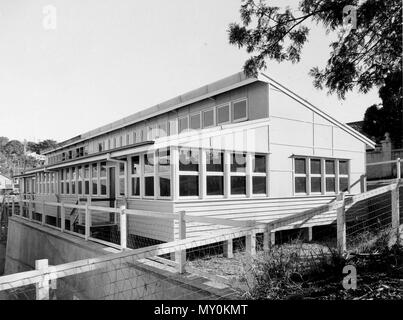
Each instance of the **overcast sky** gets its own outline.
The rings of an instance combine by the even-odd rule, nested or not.
[[[49,138],[62,141],[214,81],[240,71],[247,56],[244,50],[228,44],[227,28],[230,22],[239,21],[239,0],[162,0],[146,1],[124,0],[46,0],[0,0],[0,136],[7,136],[13,139],[37,141]],[[309,42],[305,46],[301,62],[297,64],[271,62],[266,73],[342,122],[362,120],[366,107],[380,101],[376,89],[367,94],[351,93],[342,101],[314,88],[307,71],[314,66],[324,66],[328,58],[330,38],[319,25],[313,24]],[[57,11],[57,24],[55,30],[45,30],[43,8],[47,5],[53,5]],[[297,4],[299,1],[270,1],[276,4]]]

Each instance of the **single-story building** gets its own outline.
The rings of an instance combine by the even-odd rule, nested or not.
[[[329,202],[342,190],[353,194],[363,192],[360,179],[366,170],[366,146],[374,148],[374,142],[353,129],[335,119],[263,73],[256,77],[247,77],[241,72],[156,105],[122,119],[72,138],[43,153],[47,157],[45,166],[20,175],[22,192],[32,194],[37,199],[78,203],[87,197],[103,206],[125,205],[130,209],[163,212],[177,212],[185,210],[186,214],[245,220],[269,221]],[[160,241],[172,241],[176,235],[174,223],[147,217],[129,216],[129,235]],[[196,236],[211,231],[213,226],[194,223],[187,228],[187,236]],[[335,215],[329,214],[306,222],[303,227],[328,224],[335,220]],[[58,215],[56,211],[45,212],[50,217]]]

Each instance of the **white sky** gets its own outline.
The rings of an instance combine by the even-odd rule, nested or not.
[[[227,33],[228,23],[239,20],[240,0],[162,0],[146,1],[124,0],[0,0],[0,135],[15,139],[36,141],[50,138],[61,141],[123,117],[173,97],[240,71],[247,57],[245,50],[229,45]],[[366,107],[379,102],[377,89],[365,94],[351,93],[342,101],[314,88],[307,71],[314,66],[324,66],[328,58],[330,38],[321,27],[314,24],[300,64],[270,62],[266,73],[342,122],[362,120]],[[43,26],[43,6],[51,4],[57,8],[57,30],[45,30]],[[269,1],[277,5],[296,4],[300,1]]]

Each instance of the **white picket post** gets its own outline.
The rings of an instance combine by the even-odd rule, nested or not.
[[[394,234],[396,231],[397,241],[401,240],[400,239],[400,219],[399,198],[399,183],[396,183],[396,188],[392,189],[391,193],[392,209],[392,228]]]
[[[186,256],[186,248],[185,250],[181,250],[176,252],[175,257],[175,259],[178,264],[178,270],[181,274],[185,272]],[[185,211],[180,211],[179,214],[179,222],[178,220],[179,228],[179,240],[187,239],[186,238],[186,226],[185,215]]]
[[[125,211],[126,210],[126,206],[121,206],[120,209],[120,245],[122,250],[126,249],[127,247],[127,215]]]
[[[251,232],[251,233],[245,236],[246,240],[246,249],[245,251],[249,253],[252,256],[256,255],[256,233],[253,229]]]
[[[401,160],[402,159],[398,158],[396,160],[397,172],[396,170],[397,174],[397,179],[401,179],[401,168],[400,164]]]
[[[233,258],[233,239],[228,239],[230,240],[224,241],[224,245],[223,249],[224,257],[229,258]]]
[[[49,276],[47,275],[43,275],[40,281],[35,285],[36,289],[36,300],[49,300],[49,287],[50,289],[49,280]],[[38,270],[43,270],[48,268],[48,259],[43,259],[39,260],[35,260],[35,269]]]

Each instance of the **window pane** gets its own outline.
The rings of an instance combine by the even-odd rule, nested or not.
[[[203,126],[206,127],[213,126],[214,124],[214,110],[203,111]]]
[[[206,154],[206,170],[210,172],[223,172],[224,168],[223,163],[223,159],[224,155],[223,152],[215,151],[207,151]]]
[[[98,176],[98,171],[97,164],[92,164],[92,177],[95,178]]]
[[[252,178],[253,186],[253,193],[256,194],[266,194],[266,177],[254,177]]]
[[[135,196],[139,196],[140,194],[140,179],[139,177],[136,177],[132,178],[132,195]]]
[[[64,183],[63,182],[60,184],[61,188],[61,194],[64,194]]]
[[[85,189],[84,190],[85,194],[87,194],[88,196],[89,192],[89,181],[85,181],[84,185]]]
[[[184,130],[188,129],[188,118],[186,117],[179,119],[179,133],[183,131]]]
[[[312,177],[311,180],[311,192],[321,192],[321,178],[319,177]]]
[[[124,163],[119,163],[119,175],[122,176],[125,174],[125,169],[124,171],[125,166]]]
[[[67,182],[65,184],[66,194],[69,194],[70,192],[69,188],[70,184],[71,183]]]
[[[160,196],[169,197],[170,195],[170,178],[164,177],[160,177],[159,182],[160,192]]]
[[[335,161],[333,160],[326,160],[326,174],[335,174]]]
[[[226,106],[222,106],[224,107],[217,108],[217,123],[229,122],[229,105]]]
[[[200,129],[200,114],[195,114],[197,115],[192,115],[190,118],[190,128],[195,129]]]
[[[123,178],[119,178],[119,195],[124,196],[125,194],[125,179]]]
[[[78,194],[82,194],[82,181],[78,181]]]
[[[100,165],[100,177],[106,177],[106,162],[101,162]]]
[[[262,155],[255,155],[253,159],[253,172],[267,173],[266,172],[266,156]]]
[[[321,160],[319,159],[311,159],[311,174],[321,174]]]
[[[154,196],[154,177],[145,177],[145,195],[148,196]]]
[[[71,178],[72,176],[71,186],[71,190],[72,194],[75,194],[76,192],[75,188],[76,180],[76,170],[74,166],[72,169],[71,167],[71,174],[72,172]]]
[[[154,155],[153,153],[149,153],[144,155],[144,172],[147,173],[153,173],[154,171]]]
[[[101,195],[106,195],[107,191],[106,183],[106,179],[100,179],[100,187]],[[113,194],[112,196],[114,196]]]
[[[223,195],[224,193],[224,177],[222,176],[207,176],[207,181],[206,185],[207,189],[207,195]]]
[[[348,178],[340,178],[339,181],[339,187],[341,192],[349,191],[348,190]]]
[[[243,119],[247,117],[246,110],[246,100],[242,101],[240,101],[233,104],[233,119],[235,120],[239,119]]]
[[[237,153],[233,153],[231,156],[231,172],[245,172],[246,170],[246,154]]]
[[[346,161],[339,161],[339,174],[346,175],[348,174],[348,162]]]
[[[295,192],[298,193],[306,193],[306,178],[304,177],[296,177],[295,180]]]
[[[296,158],[295,161],[295,173],[301,174],[305,174],[306,172],[305,159],[301,158]]]
[[[133,156],[131,159],[132,163],[132,167],[131,172],[133,174],[140,174],[139,162],[140,160],[139,156]]]
[[[94,180],[92,182],[92,194],[95,195],[97,194],[97,182],[98,181]]]
[[[85,165],[84,170],[84,178],[89,178],[89,165]]]
[[[198,171],[199,169],[199,150],[197,149],[180,149],[179,152],[179,170],[182,171]]]
[[[198,196],[199,194],[199,177],[197,176],[191,176],[181,175],[180,178],[180,196]]]
[[[232,176],[231,179],[231,194],[246,194],[246,177],[242,176]]]
[[[170,172],[170,150],[168,149],[162,149],[158,151],[159,155],[159,166],[158,171],[161,172]]]
[[[326,192],[335,192],[335,178],[331,177],[332,178],[326,178]]]

